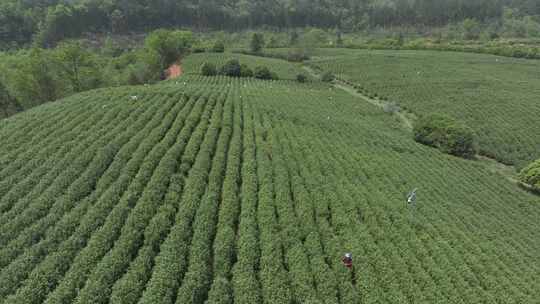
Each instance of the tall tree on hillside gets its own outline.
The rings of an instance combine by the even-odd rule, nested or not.
[[[110,17],[111,21],[111,29],[112,33],[117,34],[126,32],[127,28],[127,21],[124,13],[120,10],[117,9],[112,12]]]
[[[15,96],[23,106],[28,107],[46,102],[55,100],[62,97],[62,92],[66,84],[62,78],[58,74],[58,70],[54,58],[50,55],[48,51],[34,47],[27,56],[21,56],[16,64],[16,68],[9,77],[15,92],[18,92],[19,96]]]
[[[66,5],[61,4],[48,9],[46,17],[44,21],[40,23],[38,32],[35,37],[34,41],[38,47],[53,47],[57,42],[66,37],[69,30],[73,25],[71,23],[73,15],[73,11],[72,8]]]
[[[11,96],[4,84],[3,84],[1,80],[0,81],[0,119],[6,117],[15,113],[23,110],[23,109],[17,101],[16,99]]]
[[[97,87],[99,84],[98,70],[96,64],[92,59],[92,54],[85,49],[79,42],[67,42],[59,45],[55,50],[55,54],[61,73],[69,82],[74,92],[79,92]]]
[[[250,44],[250,48],[251,52],[255,53],[259,53],[261,52],[263,48],[265,43],[263,34],[259,33],[254,33],[252,36]]]
[[[178,31],[156,30],[147,37],[145,41],[145,47],[156,52],[159,55],[161,68],[165,69],[171,64],[178,60],[183,56],[184,56],[191,46],[193,42],[193,36],[191,32],[187,31]]]

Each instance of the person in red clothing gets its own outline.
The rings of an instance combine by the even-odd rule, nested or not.
[[[352,259],[352,255],[351,253],[347,253],[343,256],[342,261],[343,263],[347,268],[352,269],[353,263]]]

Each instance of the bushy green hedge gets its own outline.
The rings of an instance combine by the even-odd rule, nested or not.
[[[522,170],[519,176],[520,181],[525,184],[531,186],[533,190],[539,193],[540,193],[540,159],[531,164],[527,167]]]
[[[335,75],[333,73],[329,72],[326,72],[322,75],[321,80],[321,81],[326,82],[331,82],[335,80]]]
[[[210,63],[204,63],[201,67],[201,74],[205,76],[211,76],[222,75],[232,77],[239,77],[246,78],[253,77],[258,79],[269,80],[275,80],[279,79],[276,73],[272,72],[268,67],[264,66],[257,66],[253,71],[249,66],[245,64],[241,64],[238,59],[231,59],[224,64],[218,71],[215,65]]]
[[[224,53],[225,49],[225,46],[223,42],[221,41],[217,41],[212,47],[211,51],[215,53]]]
[[[401,45],[398,40],[392,39],[379,39],[360,44],[350,44],[346,45],[347,48],[356,49],[396,50],[427,50],[442,51],[463,52],[472,53],[489,54],[506,57],[533,59],[540,59],[540,47],[532,45],[509,44],[495,43],[476,44],[456,43],[451,43],[447,42],[443,43],[435,43],[427,39],[425,40],[420,39],[411,41]]]
[[[435,147],[446,153],[466,158],[472,158],[476,153],[476,146],[474,137],[474,133],[471,129],[451,118],[447,116],[439,114],[433,114],[420,119],[415,123],[414,130],[414,136],[416,141],[431,146]]]
[[[201,74],[204,76],[216,76],[217,74],[217,69],[215,65],[211,63],[205,62],[201,67]]]

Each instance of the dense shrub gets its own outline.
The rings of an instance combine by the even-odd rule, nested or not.
[[[435,147],[446,153],[467,158],[473,157],[476,153],[474,134],[472,130],[449,117],[439,114],[435,114],[421,118],[415,123],[414,132],[415,140],[424,144]]]
[[[307,81],[307,77],[303,74],[298,74],[296,78],[298,82],[303,83],[305,83]]]
[[[241,75],[241,66],[238,60],[236,59],[231,59],[222,67],[220,73],[223,75],[231,77],[240,77]]]
[[[211,50],[215,53],[223,53],[225,50],[225,46],[223,42],[221,41],[217,41],[213,46]]]
[[[166,69],[170,65],[178,60],[186,54],[193,44],[193,36],[191,32],[187,31],[178,31],[180,30],[172,31],[163,29],[159,29],[149,34],[144,43],[146,49],[156,52],[159,57],[159,61],[162,69]]]
[[[263,48],[265,43],[263,34],[259,33],[254,33],[251,39],[250,44],[250,48],[251,52],[255,53],[259,53],[261,52]]]
[[[255,68],[254,73],[254,77],[258,79],[262,79],[266,80],[273,79],[273,77],[272,73],[267,67],[263,66],[259,66]]]
[[[215,65],[207,62],[203,64],[201,68],[201,74],[204,76],[216,76],[217,74],[217,69]]]
[[[192,47],[191,52],[195,54],[200,53],[205,53],[206,51],[205,47],[201,46],[194,46],[196,47]]]
[[[299,49],[294,49],[289,51],[286,59],[291,62],[302,62],[306,60],[309,60],[310,58],[307,53],[306,50],[298,48]]]
[[[241,64],[240,69],[240,77],[253,77],[253,71],[245,64]]]
[[[335,78],[334,74],[330,72],[326,72],[322,75],[321,80],[321,81],[326,82],[332,82]]]
[[[527,167],[522,170],[519,176],[519,178],[522,183],[532,187],[533,190],[540,193],[540,159],[531,164]]]

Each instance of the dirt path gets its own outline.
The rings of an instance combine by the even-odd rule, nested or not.
[[[166,79],[172,79],[180,77],[183,73],[183,70],[181,65],[179,64],[181,63],[176,63],[172,65],[166,70],[166,75],[167,75]]]
[[[390,103],[382,100],[376,99],[371,98],[359,92],[353,87],[342,81],[338,80],[334,83],[334,87],[338,88],[348,93],[353,96],[361,99],[384,110],[386,106],[390,105]],[[413,120],[415,119],[414,114],[410,113],[405,113],[401,111],[397,111],[392,113],[401,121],[405,128],[411,131],[413,130]],[[307,66],[302,67],[314,77],[318,79],[321,77],[315,70]]]

